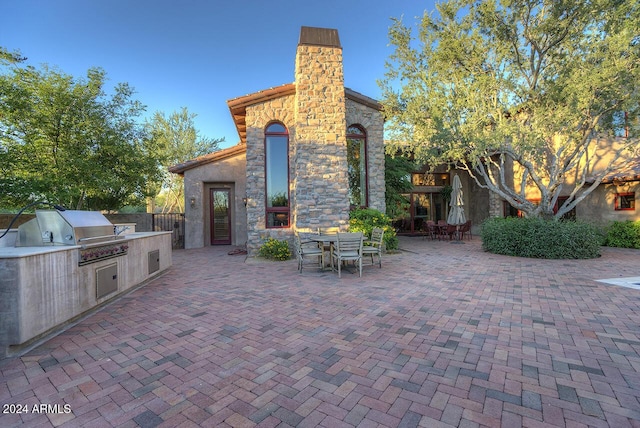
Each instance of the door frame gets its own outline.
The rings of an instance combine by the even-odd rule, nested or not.
[[[211,187],[209,190],[209,201],[210,235],[210,245],[230,245],[232,242],[232,213],[233,209],[232,192],[230,188],[226,187]],[[228,225],[227,223],[228,231],[228,238],[223,240],[219,239],[216,240],[215,234],[214,195],[215,192],[224,192],[227,194],[228,206]]]

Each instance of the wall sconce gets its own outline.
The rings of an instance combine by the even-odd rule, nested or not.
[[[242,200],[244,204],[245,208],[247,205],[248,199],[246,196],[242,198]]]
[[[190,205],[192,208],[195,207],[196,203],[196,199],[193,195],[191,198],[190,196]]]

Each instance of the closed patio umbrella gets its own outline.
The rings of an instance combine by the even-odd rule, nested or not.
[[[459,176],[456,174],[453,179],[450,206],[450,210],[447,219],[447,224],[459,226],[465,223],[466,219],[463,206],[464,204],[462,196],[463,196],[461,182]],[[459,243],[459,236],[457,236],[458,241]]]

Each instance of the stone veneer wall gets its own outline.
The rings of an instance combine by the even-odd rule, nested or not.
[[[339,46],[298,45],[295,70],[296,88],[296,137],[294,145],[293,168],[295,172],[292,185],[292,222],[295,230],[306,231],[316,231],[318,227],[323,228],[337,226],[344,230],[348,227],[349,209],[346,138],[346,113],[342,50]]]
[[[292,233],[290,229],[266,229],[265,172],[264,131],[269,122],[278,121],[285,125],[289,133],[289,150],[290,166],[294,155],[294,144],[296,132],[294,117],[295,96],[291,95],[260,103],[246,108],[246,123],[251,124],[247,129],[246,175],[247,215],[247,248],[249,255],[255,256],[262,242],[268,237],[273,237],[277,239],[289,239]],[[290,177],[295,173],[290,167]],[[292,187],[289,192],[293,193]]]
[[[268,237],[292,241],[294,231],[315,232],[318,228],[337,227],[345,231],[348,227],[349,215],[349,190],[347,169],[346,131],[348,125],[359,124],[366,129],[368,146],[369,206],[385,212],[385,201],[383,119],[381,112],[345,98],[341,47],[299,45],[296,58],[296,94],[270,100],[247,107],[246,111],[247,135],[247,224],[248,234],[247,249],[250,256],[256,255],[259,248]],[[287,127],[289,134],[289,156],[291,228],[266,228],[264,129],[272,121],[279,121]]]
[[[386,211],[385,192],[385,165],[384,132],[384,120],[381,112],[351,100],[347,100],[346,107],[346,127],[357,124],[365,128],[367,141],[367,148],[368,206],[384,213]]]
[[[500,196],[495,193],[490,191],[488,192],[489,202],[489,217],[503,217],[504,215],[503,200]]]

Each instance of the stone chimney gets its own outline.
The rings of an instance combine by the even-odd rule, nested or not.
[[[346,110],[342,51],[337,30],[333,29],[302,27],[296,56],[295,69],[296,98],[295,103],[295,136],[293,140],[294,172],[292,221],[295,229],[315,231],[319,227],[339,226],[344,229],[348,226],[349,208],[346,139]]]

